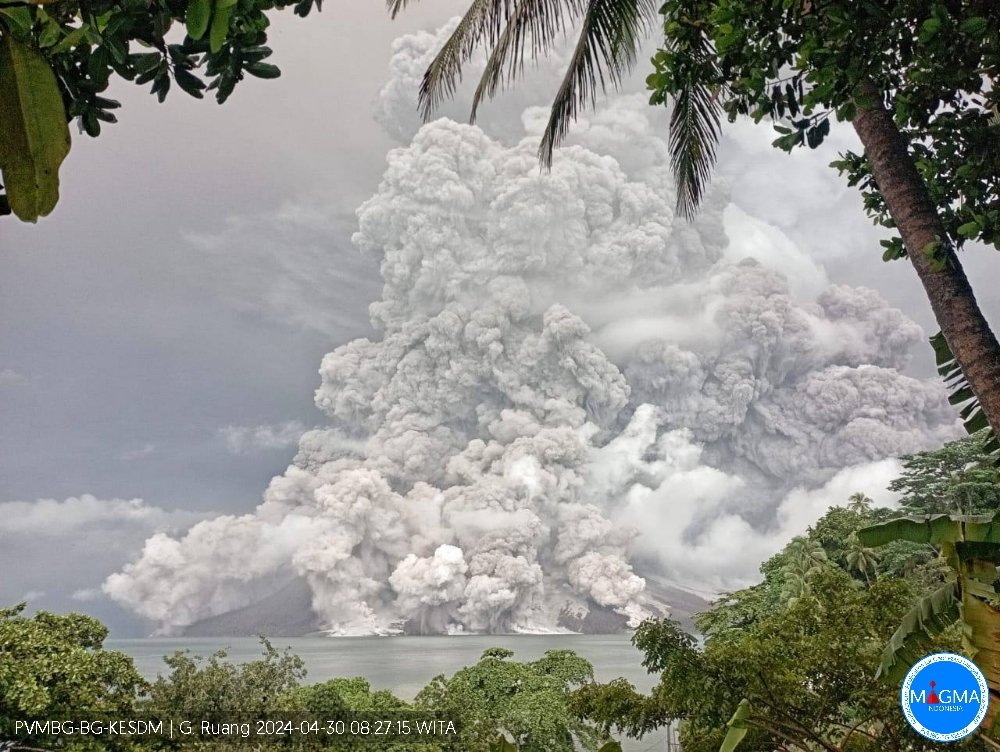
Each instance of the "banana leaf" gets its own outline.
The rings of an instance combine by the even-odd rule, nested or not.
[[[944,514],[921,517],[907,517],[894,519],[859,530],[857,535],[862,544],[869,547],[875,547],[899,540],[936,545],[954,543],[963,539],[963,528],[960,519]]]
[[[892,681],[901,681],[911,666],[928,653],[931,640],[959,619],[961,615],[958,582],[951,582],[941,587],[918,601],[904,617],[883,651],[878,672],[878,676],[885,676]]]
[[[748,698],[742,699],[733,715],[727,724],[728,731],[720,747],[719,752],[734,752],[747,733],[748,729],[746,722],[750,715],[751,711],[751,705]]]

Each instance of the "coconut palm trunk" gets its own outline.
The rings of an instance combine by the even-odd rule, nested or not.
[[[862,143],[879,191],[904,242],[908,256],[924,288],[941,331],[994,433],[1000,436],[1000,345],[980,309],[961,263],[948,242],[947,234],[925,184],[919,175],[904,138],[883,103],[881,92],[870,84],[861,90],[865,106],[859,106],[852,123]]]

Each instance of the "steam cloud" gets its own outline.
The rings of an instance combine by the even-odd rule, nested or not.
[[[872,290],[827,285],[821,270],[774,230],[731,207],[724,186],[715,188],[694,224],[675,218],[661,116],[639,96],[618,96],[576,129],[547,174],[539,172],[535,148],[542,109],[523,106],[521,142],[511,140],[514,119],[497,117],[492,132],[443,118],[418,129],[412,92],[442,33],[405,36],[394,47],[393,79],[383,90],[377,117],[393,135],[413,142],[390,153],[382,185],[358,211],[357,246],[380,259],[384,290],[369,312],[380,338],[352,340],[324,357],[316,400],[329,425],[303,434],[294,463],[271,483],[255,513],[200,521],[182,538],[161,534],[148,539],[141,557],[105,582],[107,594],[169,630],[254,602],[297,575],[309,581],[316,613],[333,633],[389,632],[406,625],[424,632],[555,629],[561,615],[601,607],[634,622],[659,607],[640,573],[716,589],[738,585],[752,578],[755,565],[824,509],[860,488],[877,496],[898,467],[891,458],[953,437],[956,424],[939,385],[900,374],[922,331]],[[804,272],[791,287],[783,268]]]

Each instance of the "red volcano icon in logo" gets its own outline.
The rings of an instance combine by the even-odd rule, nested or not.
[[[939,698],[935,690],[936,683],[933,681],[930,682],[931,691],[926,703],[931,704],[939,704]]]

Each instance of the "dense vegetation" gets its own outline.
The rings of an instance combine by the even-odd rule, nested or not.
[[[670,621],[647,622],[638,629],[633,641],[645,654],[644,666],[661,679],[649,696],[640,694],[626,681],[586,685],[574,694],[573,705],[579,714],[632,736],[642,736],[670,719],[681,719],[681,742],[685,752],[789,750],[842,752],[917,751],[940,748],[914,733],[905,722],[898,702],[899,673],[925,654],[942,650],[975,654],[977,646],[966,637],[974,631],[961,617],[954,594],[943,612],[923,621],[914,614],[931,614],[929,602],[937,603],[963,576],[948,539],[951,530],[967,528],[946,515],[938,518],[944,536],[898,535],[900,525],[928,526],[906,522],[907,516],[961,511],[984,513],[989,520],[998,512],[996,470],[982,450],[981,437],[973,437],[904,459],[904,471],[891,487],[902,494],[899,510],[876,508],[864,494],[854,494],[845,507],[835,507],[761,566],[762,583],[724,596],[696,620],[705,640],[701,644]],[[996,749],[989,739],[974,737],[955,747],[972,750]],[[996,581],[996,561],[990,571]]]
[[[507,749],[512,742],[520,752],[574,752],[618,749],[598,724],[571,713],[569,699],[573,690],[594,681],[592,665],[570,651],[550,651],[534,662],[513,662],[511,652],[497,647],[486,651],[479,662],[450,676],[438,675],[409,703],[384,690],[374,690],[364,678],[336,678],[319,684],[302,684],[305,672],[301,659],[262,640],[262,658],[236,665],[222,651],[203,659],[181,651],[165,658],[167,671],[151,683],[141,678],[127,655],[102,648],[108,630],[92,617],[76,614],[60,615],[42,612],[27,618],[22,605],[0,612],[0,749],[7,751],[54,747],[77,752],[106,749],[123,750],[296,748],[301,739],[271,738],[261,745],[241,740],[212,743],[147,736],[55,737],[47,733],[27,733],[14,727],[17,720],[168,718],[225,722],[268,718],[329,719],[439,718],[454,722],[460,733],[427,743],[406,745],[413,752],[488,752]],[[311,745],[333,750],[401,750],[398,744],[368,739],[346,743]],[[5,747],[4,739],[17,741]]]
[[[486,650],[479,662],[450,676],[437,676],[409,703],[359,678],[340,678],[309,686],[301,660],[264,640],[261,659],[236,666],[222,652],[201,660],[182,652],[166,658],[166,673],[150,684],[140,677],[127,656],[101,648],[108,631],[89,616],[40,613],[28,618],[21,607],[0,611],[0,739],[13,737],[13,720],[97,713],[224,718],[236,712],[254,718],[276,713],[422,713],[457,721],[461,736],[406,748],[421,752],[564,752],[619,749],[611,733],[640,737],[669,722],[679,721],[684,752],[744,751],[919,752],[938,748],[909,729],[898,706],[898,678],[891,664],[911,665],[907,649],[918,648],[921,655],[941,649],[970,653],[997,647],[980,641],[962,592],[964,578],[982,576],[982,561],[970,569],[963,562],[961,541],[975,538],[975,523],[953,523],[953,513],[985,513],[990,519],[998,511],[996,474],[977,436],[904,459],[903,472],[891,486],[901,494],[900,509],[878,508],[861,492],[827,513],[761,566],[761,583],[726,595],[697,617],[700,640],[668,620],[647,621],[634,633],[634,642],[645,655],[643,664],[660,682],[647,696],[622,679],[596,684],[590,663],[570,651],[551,651],[537,661],[517,662],[506,649]],[[193,749],[199,745],[117,739],[89,742],[76,738],[61,749]],[[945,605],[932,619],[913,621],[914,604],[926,611],[928,597]],[[978,735],[956,745],[961,750],[996,749],[995,743]],[[397,749],[401,747],[370,741],[326,749]],[[941,514],[934,526],[907,522],[905,515]],[[43,745],[47,738],[20,734],[18,744]],[[989,540],[981,537],[976,556],[983,557]],[[954,596],[947,604],[938,594],[950,589]],[[996,610],[989,598],[981,607]]]

